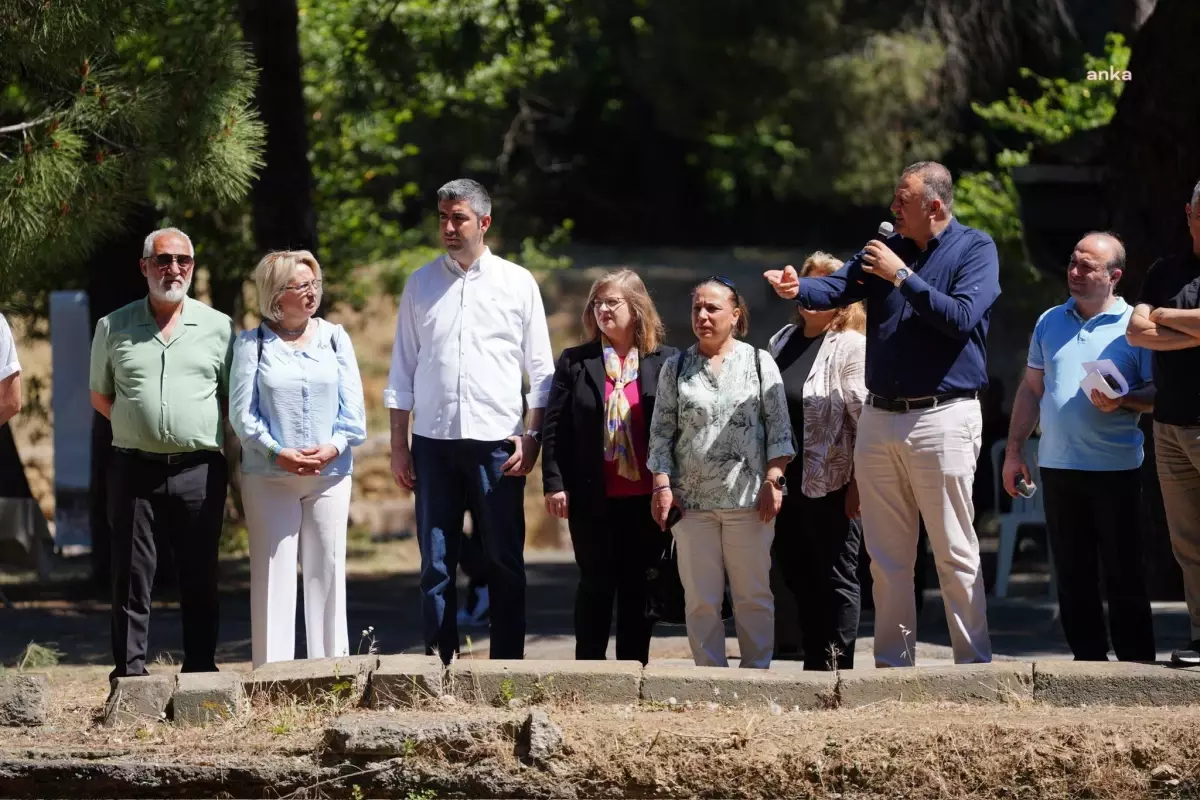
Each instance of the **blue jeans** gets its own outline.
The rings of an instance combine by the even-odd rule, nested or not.
[[[501,467],[514,451],[510,441],[441,440],[413,436],[412,451],[416,481],[416,520],[421,559],[422,610],[427,655],[436,651],[447,665],[459,646],[456,618],[457,600],[455,580],[462,542],[464,512],[471,511],[474,537],[478,539],[490,595],[491,611],[491,658],[520,659],[524,656],[526,579],[523,556],[525,529],[523,501],[525,477],[502,476]]]

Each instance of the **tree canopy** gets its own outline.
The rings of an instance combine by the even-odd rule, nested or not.
[[[249,104],[255,80],[248,56],[219,3],[131,0],[11,0],[0,9],[0,28],[6,37],[0,51],[0,298],[9,305],[27,302],[40,290],[80,283],[79,270],[90,251],[119,229],[132,206],[156,200],[164,210],[198,198],[214,207],[235,202],[245,195],[259,162],[263,132]]]

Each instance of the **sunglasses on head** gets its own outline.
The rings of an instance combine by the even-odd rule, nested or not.
[[[732,292],[735,302],[739,299],[739,292],[734,282],[728,277],[718,275],[714,275],[705,279],[704,283],[715,282],[724,286]]]
[[[194,263],[193,255],[164,253],[159,253],[150,258],[154,264],[161,269],[165,269],[175,262],[183,269],[189,269]]]

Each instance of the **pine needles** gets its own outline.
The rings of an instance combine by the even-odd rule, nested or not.
[[[50,288],[78,285],[81,265],[95,246],[119,227],[134,204],[167,198],[219,207],[242,200],[262,162],[265,131],[251,106],[257,75],[228,3],[217,0],[150,2],[143,0],[9,0],[0,11],[0,27],[11,43],[0,51],[0,156],[0,304]]]

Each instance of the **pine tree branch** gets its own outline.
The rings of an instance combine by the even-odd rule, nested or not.
[[[0,134],[4,134],[21,132],[49,121],[55,116],[53,114],[49,114],[37,119],[14,125],[4,127],[0,127]]]

